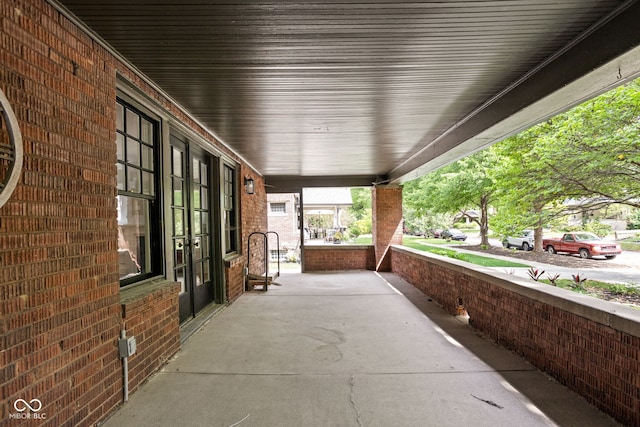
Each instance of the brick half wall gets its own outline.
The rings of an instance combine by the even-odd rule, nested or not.
[[[625,425],[640,426],[640,322],[640,311],[526,279],[519,279],[509,274],[496,272],[466,263],[395,246],[392,250],[392,271],[446,308],[450,313],[455,314],[460,301],[469,314],[471,325],[522,356],[538,368],[554,377],[561,383],[581,395],[587,400]]]
[[[319,271],[359,270],[375,270],[375,253],[374,246],[370,245],[339,245],[314,246],[306,246],[303,248],[304,266],[304,272]]]
[[[151,283],[124,290],[121,295],[123,321],[127,337],[136,337],[137,351],[128,359],[129,373],[129,392],[134,393],[154,373],[162,367],[180,348],[179,307],[178,301],[180,289],[180,283],[164,281],[160,283]]]

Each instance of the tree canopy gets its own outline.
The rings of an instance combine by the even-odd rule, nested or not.
[[[536,240],[541,242],[541,229],[552,220],[573,210],[582,211],[614,204],[624,204],[640,208],[640,78],[608,92],[477,153],[446,166],[405,185],[404,195],[406,208],[414,213],[446,213],[466,215],[471,209],[484,212],[477,221],[483,236],[488,219],[482,219],[491,204],[498,212],[491,220],[492,228],[505,234],[528,228],[537,229]]]

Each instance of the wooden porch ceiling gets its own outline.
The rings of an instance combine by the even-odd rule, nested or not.
[[[50,0],[55,7],[85,25],[220,139],[279,188],[307,185],[361,185],[375,182],[401,183],[477,150],[635,76],[640,70],[638,57],[640,10],[639,1],[595,0],[465,0],[412,2],[368,1],[274,2],[189,0],[184,2],[160,0]]]

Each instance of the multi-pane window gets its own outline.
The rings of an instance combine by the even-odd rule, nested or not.
[[[119,235],[118,242],[119,264],[121,285],[125,285],[148,277],[159,272],[161,251],[155,249],[159,235],[159,205],[156,192],[157,168],[157,143],[159,123],[122,101],[118,99],[116,104],[117,120],[116,124],[118,211],[118,225]]]
[[[223,168],[223,189],[225,238],[225,254],[230,254],[238,251],[238,220],[237,216],[236,173],[235,169],[230,166],[225,164]]]
[[[276,203],[272,202],[271,204],[270,202],[270,212],[276,214],[285,214],[286,212],[286,203]]]

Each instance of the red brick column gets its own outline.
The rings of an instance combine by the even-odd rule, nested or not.
[[[376,271],[391,271],[390,246],[394,244],[402,244],[402,187],[398,186],[375,186],[372,190],[372,204],[373,218],[372,225],[373,243],[375,247]]]

